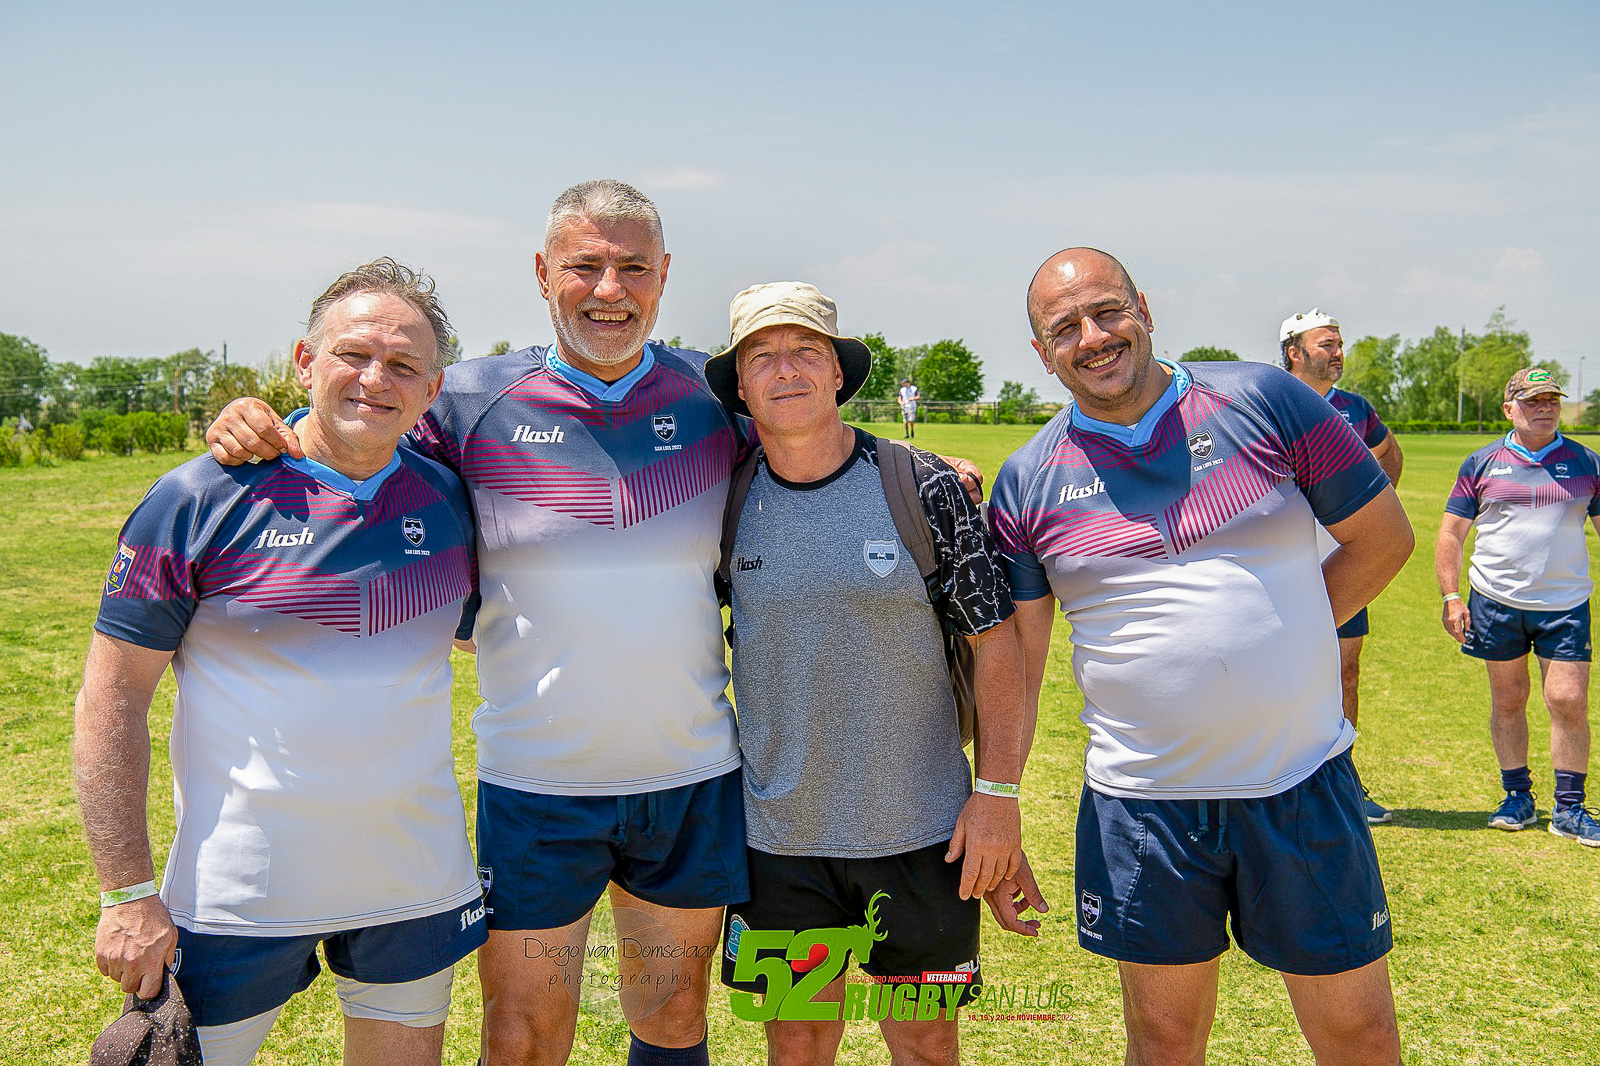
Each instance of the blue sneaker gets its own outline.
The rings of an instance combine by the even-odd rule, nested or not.
[[[1491,817],[1488,823],[1489,827],[1510,831],[1517,831],[1537,823],[1537,817],[1534,794],[1530,792],[1509,792]]]
[[[1600,823],[1596,820],[1594,811],[1580,804],[1553,812],[1548,831],[1555,835],[1575,840],[1584,845],[1592,847],[1600,847]]]
[[[1379,804],[1371,798],[1370,793],[1363,789],[1363,799],[1366,821],[1371,825],[1385,824],[1391,822],[1394,816],[1392,811]]]

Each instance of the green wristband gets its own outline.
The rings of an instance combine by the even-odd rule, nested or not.
[[[1460,601],[1462,598],[1460,594],[1456,592],[1444,594],[1442,598],[1445,603],[1453,601]]]
[[[100,892],[100,902],[103,909],[149,897],[157,894],[159,890],[155,880],[149,880],[141,884]]]
[[[1005,798],[1020,799],[1020,784],[1014,783],[993,782],[980,778],[975,778],[974,793]]]

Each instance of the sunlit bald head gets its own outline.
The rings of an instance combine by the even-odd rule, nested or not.
[[[1043,342],[1049,327],[1044,304],[1053,300],[1063,287],[1076,287],[1093,278],[1104,278],[1109,274],[1122,288],[1131,306],[1139,301],[1139,293],[1128,272],[1118,259],[1103,251],[1089,247],[1073,247],[1057,252],[1039,267],[1029,286],[1027,301],[1029,318],[1035,337]]]

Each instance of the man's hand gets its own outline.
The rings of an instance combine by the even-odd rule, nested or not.
[[[1016,799],[973,793],[959,816],[945,859],[948,863],[963,858],[959,896],[963,899],[972,899],[994,890],[1006,879],[1015,876],[1022,863],[1020,805]]]
[[[1442,623],[1446,631],[1460,644],[1464,644],[1467,631],[1470,625],[1470,613],[1466,604],[1462,599],[1456,598],[1443,602]]]
[[[983,473],[976,463],[969,459],[958,457],[940,456],[959,476],[973,504],[978,505],[982,503],[983,497],[982,491]]]
[[[984,898],[996,921],[1002,929],[1025,936],[1035,937],[1039,935],[1040,920],[1036,919],[1024,919],[1020,916],[1030,909],[1040,914],[1047,913],[1050,909],[1039,888],[1024,853],[1014,875],[1006,878],[995,888],[984,894]]]
[[[159,896],[152,896],[102,909],[95,940],[95,959],[100,972],[118,982],[124,991],[135,993],[142,999],[154,999],[161,991],[164,970],[175,958],[178,933],[167,909]]]
[[[262,400],[252,397],[243,397],[230,402],[207,429],[205,437],[211,452],[218,462],[224,465],[239,465],[249,461],[273,459],[284,453],[304,459],[304,452],[294,431],[280,419],[274,410]]]

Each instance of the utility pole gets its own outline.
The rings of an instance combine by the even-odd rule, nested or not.
[[[222,345],[221,359],[223,367],[227,368],[227,343],[225,340]]]
[[[1458,405],[1457,420],[1458,426],[1463,419],[1464,379],[1464,360],[1466,348],[1466,333],[1464,325],[1461,329],[1461,337],[1458,352]]]

